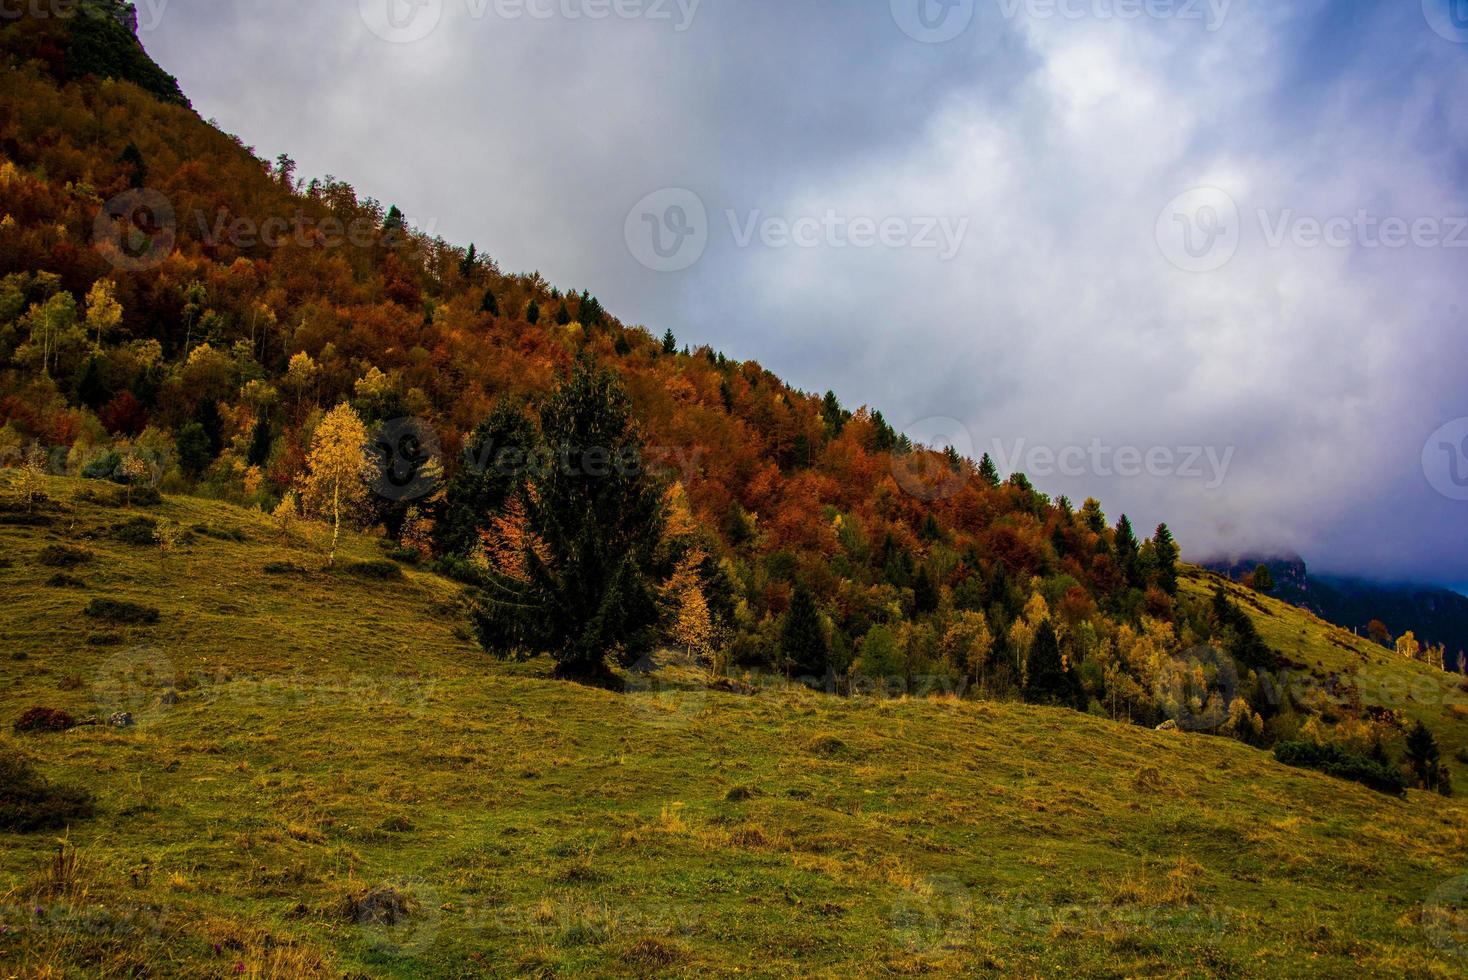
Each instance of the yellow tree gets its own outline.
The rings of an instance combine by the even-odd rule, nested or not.
[[[1422,648],[1413,631],[1408,631],[1397,640],[1396,647],[1398,654],[1413,660],[1419,659]]]
[[[109,279],[99,279],[93,285],[86,298],[86,321],[88,332],[95,332],[95,348],[100,351],[105,335],[113,331],[120,324],[123,313],[122,307],[115,297],[115,284]]]
[[[368,435],[365,425],[350,405],[343,403],[327,414],[316,428],[307,462],[308,469],[303,482],[303,495],[313,513],[330,515],[333,528],[328,564],[333,565],[343,521],[351,519],[367,503],[368,491],[366,481],[374,473],[366,455]]]
[[[713,626],[707,602],[701,589],[695,585],[685,589],[678,597],[678,613],[671,634],[673,640],[686,648],[690,658],[694,653],[707,651],[712,639]]]
[[[994,638],[983,612],[965,611],[957,614],[945,634],[942,642],[945,659],[949,668],[979,682],[983,681],[994,646]]]

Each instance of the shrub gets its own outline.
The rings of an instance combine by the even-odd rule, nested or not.
[[[403,578],[403,571],[395,562],[384,560],[375,560],[350,563],[343,568],[345,573],[358,577],[379,580],[399,580]]]
[[[113,538],[123,543],[140,546],[152,546],[156,544],[157,522],[149,518],[137,517],[118,525],[114,525],[110,532]]]
[[[48,587],[57,588],[86,588],[86,582],[73,576],[63,573],[59,573],[49,578],[45,583]]]
[[[109,599],[93,599],[85,609],[84,614],[91,618],[117,623],[154,624],[160,619],[160,613],[158,609],[129,602]]]
[[[93,559],[93,555],[85,550],[61,545],[50,545],[43,549],[37,557],[37,563],[45,567],[72,569]]]
[[[193,532],[210,539],[221,541],[237,543],[244,543],[247,539],[246,535],[238,529],[222,529],[203,524],[197,524],[192,527]]]
[[[62,732],[77,727],[77,722],[69,713],[63,710],[41,707],[32,707],[24,712],[13,724],[13,728],[16,733],[43,732]]]
[[[1280,742],[1275,748],[1275,756],[1281,763],[1295,767],[1315,769],[1333,777],[1358,782],[1380,792],[1401,796],[1405,796],[1406,782],[1400,770],[1393,766],[1348,752],[1335,745],[1322,745],[1312,742]]]
[[[275,561],[266,564],[263,570],[265,574],[274,576],[295,575],[302,575],[307,574],[307,570],[300,566],[292,563]]]
[[[44,779],[28,764],[11,753],[0,753],[0,831],[23,833],[60,828],[75,820],[89,818],[93,813],[92,796],[83,789],[55,786]]]

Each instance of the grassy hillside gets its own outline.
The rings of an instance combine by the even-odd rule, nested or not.
[[[1196,597],[1211,594],[1216,586],[1223,583],[1231,598],[1249,613],[1265,642],[1305,669],[1293,671],[1296,677],[1339,678],[1355,683],[1365,704],[1401,711],[1429,726],[1437,737],[1445,758],[1453,759],[1460,752],[1468,753],[1468,683],[1462,675],[1441,671],[1404,657],[1325,621],[1307,611],[1248,589],[1218,575],[1191,568],[1182,578],[1182,594]],[[1468,768],[1455,761],[1458,788],[1468,791]]]
[[[1461,975],[1462,936],[1432,912],[1432,897],[1464,871],[1465,805],[1414,791],[1404,801],[1274,762],[1270,755],[1221,738],[1149,732],[1061,710],[982,702],[837,700],[801,692],[723,693],[677,667],[630,696],[547,680],[547,664],[494,664],[461,636],[458,586],[408,568],[400,581],[323,571],[313,553],[281,545],[261,515],[184,497],[133,510],[76,499],[96,486],[55,480],[42,521],[2,514],[5,745],[57,782],[94,788],[98,814],[66,835],[0,835],[0,975],[147,976],[815,974],[958,972],[1048,975],[1083,969],[1105,975]],[[1323,664],[1399,670],[1335,650],[1323,627],[1266,600],[1261,620],[1272,642]],[[8,723],[37,704],[84,716],[131,710],[138,726],[11,736]],[[115,528],[140,515],[195,530],[171,556],[120,540]],[[112,626],[81,614],[98,597],[156,607],[156,625]],[[375,541],[352,539],[348,561],[380,560]],[[310,573],[266,574],[271,564],[309,566]]]

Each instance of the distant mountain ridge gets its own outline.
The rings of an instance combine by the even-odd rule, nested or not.
[[[1328,621],[1364,635],[1371,620],[1381,620],[1395,637],[1411,630],[1422,643],[1446,645],[1449,665],[1456,664],[1460,653],[1468,652],[1468,597],[1444,588],[1414,584],[1377,582],[1357,577],[1310,574],[1304,558],[1292,554],[1269,557],[1257,555],[1214,559],[1201,563],[1206,567],[1238,581],[1262,564],[1268,567],[1275,581],[1274,597],[1310,611]]]

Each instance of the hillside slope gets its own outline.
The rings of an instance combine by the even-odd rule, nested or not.
[[[51,481],[52,505],[37,518],[0,514],[7,601],[0,608],[7,659],[0,708],[5,724],[36,704],[83,716],[131,710],[137,727],[6,736],[4,749],[34,760],[47,778],[96,788],[98,815],[71,827],[61,863],[53,837],[0,834],[0,973],[61,975],[436,976],[995,972],[1023,976],[1085,970],[1104,975],[1461,976],[1463,937],[1441,913],[1456,906],[1468,832],[1463,803],[1413,791],[1403,801],[1278,763],[1233,740],[1144,730],[1058,709],[975,701],[838,699],[786,689],[727,694],[676,668],[630,695],[553,682],[543,661],[507,667],[459,637],[458,586],[410,568],[399,581],[323,571],[315,553],[283,544],[259,513],[177,497],[147,509],[93,503],[99,485]],[[1324,630],[1289,607],[1265,602],[1260,621],[1280,642],[1304,635],[1323,664],[1334,656]],[[166,555],[117,529],[140,516],[192,530],[192,540]],[[81,614],[99,597],[157,608],[153,626],[111,626]],[[353,537],[348,562],[381,559],[376,541]],[[47,585],[64,555],[70,585]]]

